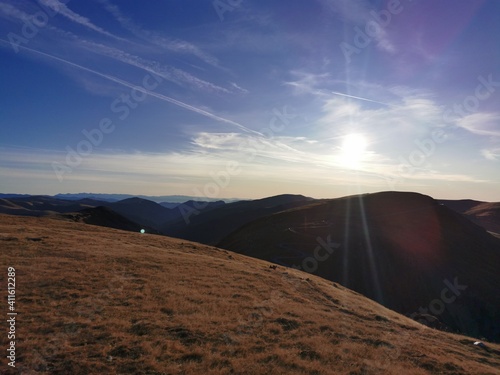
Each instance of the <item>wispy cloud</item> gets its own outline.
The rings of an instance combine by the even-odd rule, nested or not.
[[[483,150],[482,148],[481,153],[487,160],[494,161],[500,161],[500,147],[496,147],[498,148],[484,149]]]
[[[338,92],[332,91],[332,94],[341,96],[358,100],[366,101],[368,102],[380,104],[387,106],[391,106],[396,107],[398,106],[388,103],[382,102],[367,98],[356,96]]]
[[[500,114],[494,113],[474,113],[461,118],[457,120],[457,125],[462,128],[474,134],[488,136],[500,137]]]
[[[330,140],[321,140],[298,136],[276,136],[271,139],[244,134],[230,133],[211,133],[203,132],[196,135],[193,139],[193,144],[198,152],[231,160],[236,160],[244,164],[248,163],[262,165],[274,164],[285,166],[290,166],[294,164],[299,168],[312,168],[328,170],[346,171],[350,169],[345,162],[344,151],[339,140],[335,144]],[[360,174],[373,177],[389,170],[386,165],[387,160],[383,156],[369,150],[359,156],[361,166],[356,170]]]
[[[210,92],[231,93],[228,89],[219,86],[210,82],[200,79],[185,71],[169,65],[161,64],[160,62],[140,57],[123,51],[118,48],[82,39],[78,39],[79,44],[88,50],[101,55],[112,58],[121,62],[138,68],[157,75],[181,86],[189,85],[189,87]]]
[[[112,38],[118,40],[124,40],[124,39],[112,34],[100,27],[91,22],[89,19],[80,15],[68,8],[66,4],[61,2],[58,0],[39,0],[44,6],[57,9],[59,14],[76,23],[101,34]]]
[[[137,37],[141,38],[162,48],[169,51],[183,54],[187,54],[195,56],[206,63],[217,67],[219,63],[217,58],[203,51],[195,45],[189,42],[182,40],[169,38],[152,31],[147,30],[137,24],[128,17],[125,16],[118,7],[107,0],[99,0],[100,3],[104,5],[105,9],[117,20],[122,27]]]
[[[433,170],[419,170],[412,174],[405,175],[405,179],[411,180],[430,181],[441,181],[453,183],[454,182],[461,182],[480,183],[489,182],[488,180],[478,179],[477,176],[462,174],[455,174],[443,173],[443,171]]]
[[[233,82],[230,82],[230,85],[238,92],[245,94],[249,93],[249,90],[246,89],[241,87],[237,84]]]
[[[11,19],[13,18],[19,20],[24,21],[24,20],[29,18],[28,14],[9,3],[0,2],[0,13],[4,18]]]
[[[292,80],[284,82],[284,85],[292,87],[296,94],[311,94],[319,96],[325,96],[328,94],[320,87],[324,87],[326,83],[330,78],[330,75],[327,73],[316,74],[314,73],[295,70],[290,72],[291,77],[292,75]]]
[[[63,30],[50,24],[45,26],[44,32],[54,32],[61,41],[71,41],[71,47],[82,48],[93,53],[108,57],[157,75],[183,87],[187,87],[212,93],[219,93],[228,94],[234,92],[245,92],[245,90],[235,84],[230,84],[234,90],[225,88],[197,77],[186,71],[170,65],[163,64],[157,61],[142,57],[137,56],[111,45],[104,44],[104,41],[98,42],[91,41],[66,30]],[[72,17],[72,21],[82,24],[95,30],[95,25],[93,25],[85,18],[80,16],[68,9],[66,5],[60,4],[57,0],[44,0],[44,5],[49,6],[54,1],[59,12],[67,17]],[[30,17],[27,13],[11,5],[0,2],[0,15],[3,15],[10,19],[13,18],[23,22]]]
[[[337,14],[348,24],[352,25],[352,27],[359,27],[363,30],[373,18],[370,13],[373,9],[371,4],[364,0],[321,0],[321,2],[325,7],[327,9]],[[396,52],[396,48],[387,31],[383,26],[378,26],[374,34],[374,38],[376,42],[377,47],[392,54]]]
[[[313,149],[313,142],[303,137],[274,137],[270,139],[263,136],[256,136],[247,134],[233,133],[213,133],[201,132],[194,137],[192,143],[198,149],[220,157],[243,161],[251,159],[271,159],[275,161],[298,162],[311,162],[315,155],[308,151]]]

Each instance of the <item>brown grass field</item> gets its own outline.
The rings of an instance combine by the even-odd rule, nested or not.
[[[437,331],[415,322],[339,285],[300,271],[281,267],[270,269],[270,263],[211,247],[160,236],[128,232],[61,220],[0,215],[0,269],[2,333],[0,341],[3,354],[7,351],[7,267],[15,267],[16,274],[16,369],[11,369],[4,354],[0,362],[0,373],[6,374],[336,374],[500,374],[500,345],[487,343],[486,349],[473,345],[474,338]]]

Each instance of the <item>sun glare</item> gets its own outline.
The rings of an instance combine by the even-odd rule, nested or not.
[[[364,136],[360,134],[349,134],[344,137],[343,142],[341,147],[339,160],[341,165],[346,168],[353,169],[359,169],[363,160],[365,159],[366,155],[366,150],[368,142]]]

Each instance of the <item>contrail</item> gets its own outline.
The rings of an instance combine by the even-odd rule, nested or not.
[[[355,96],[342,93],[338,92],[332,91],[333,94],[345,97],[361,100],[369,102],[371,102],[384,105],[386,106],[395,107],[399,107],[391,104],[373,100],[371,99]]]
[[[144,90],[145,93],[151,96],[176,105],[183,108],[209,118],[235,126],[246,132],[255,134],[260,136],[264,136],[261,133],[248,128],[243,125],[231,120],[226,119],[199,108],[193,106],[170,97],[155,92]],[[19,45],[18,47],[49,58],[80,69],[94,74],[111,81],[132,89],[136,89],[138,86],[110,75],[104,74],[99,72],[72,62],[50,54]],[[0,38],[1,41],[7,44],[11,44],[7,41]]]

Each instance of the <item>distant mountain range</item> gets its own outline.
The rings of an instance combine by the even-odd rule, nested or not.
[[[44,216],[59,213],[77,212],[84,209],[106,204],[106,202],[99,201],[88,199],[84,199],[76,201],[70,200],[65,200],[54,198],[47,196],[17,196],[19,197],[7,198],[0,198],[0,213],[28,216]]]
[[[132,222],[143,228],[150,228],[156,233],[163,233],[171,222],[175,223],[184,222],[186,210],[192,216],[194,207],[203,207],[202,211],[207,211],[212,208],[227,204],[223,201],[197,201],[189,200],[183,203],[169,203],[173,208],[166,207],[165,201],[162,205],[152,201],[137,197],[128,198],[118,201],[106,201],[88,197],[77,199],[65,199],[47,196],[23,196],[8,198],[0,198],[0,213],[27,216],[57,216],[58,214],[79,213],[83,210],[101,207],[106,207],[107,211],[95,211],[101,213],[113,211],[116,222],[114,225],[106,225],[98,223],[110,223],[109,217],[105,220],[93,220],[96,225],[110,226],[116,228],[127,221]],[[120,229],[129,230],[134,227],[128,223]]]
[[[152,228],[159,233],[209,244],[216,244],[227,235],[250,221],[288,209],[322,201],[298,195],[282,195],[254,200],[218,200],[208,199],[201,201],[193,197],[176,195],[151,197],[120,194],[102,194],[80,193],[78,194],[59,194],[55,196],[16,194],[0,194],[0,213],[30,216],[42,216],[74,212],[95,207],[104,206],[140,225]],[[438,202],[461,214],[469,220],[481,226],[495,235],[500,236],[500,203],[494,203],[469,200],[438,200]]]
[[[180,204],[191,200],[194,201],[201,201],[216,202],[214,201],[234,202],[242,200],[238,198],[213,198],[203,197],[201,200],[200,197],[179,195],[151,196],[142,195],[120,194],[88,193],[63,193],[65,194],[47,195],[36,195],[39,196],[48,197],[65,200],[75,200],[90,199],[98,201],[111,202],[115,202],[130,198],[140,198],[152,201],[163,205],[168,208],[172,208]],[[29,194],[16,194],[0,193],[0,199],[21,198],[26,197],[24,198],[34,196]]]
[[[203,197],[203,198],[191,196],[177,195],[153,196],[140,195],[120,194],[84,193],[79,193],[75,194],[59,194],[52,196],[55,198],[70,200],[78,200],[88,198],[103,201],[114,202],[130,198],[140,198],[152,201],[157,203],[174,204],[180,204],[192,200],[197,201],[201,200],[210,202],[217,201],[233,202],[241,199],[235,198],[213,198]],[[2,198],[1,193],[0,198]]]

